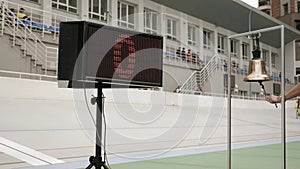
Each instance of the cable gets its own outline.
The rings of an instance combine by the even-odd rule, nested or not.
[[[102,91],[102,96],[96,96],[98,97],[97,99],[101,98],[102,104],[102,113],[101,113],[103,117],[104,125],[104,140],[103,145],[104,153],[104,157],[103,162],[107,164],[108,168],[111,169],[110,164],[109,164],[107,155],[106,150],[106,146],[107,126],[104,110],[105,97]],[[97,136],[100,137],[100,138],[97,139],[99,139],[102,137],[100,136],[99,135],[96,124],[96,122],[92,114],[87,101],[87,94],[84,82],[83,84],[85,100],[85,103],[87,107],[87,109],[95,127],[96,128]],[[97,108],[99,108],[98,106],[97,104]],[[101,144],[100,146],[102,146]]]
[[[107,126],[106,117],[104,111],[105,99],[105,97],[102,91],[102,97],[101,95],[102,99],[102,106],[103,104],[102,108],[102,112],[104,124],[104,140],[103,144],[104,154],[104,163],[106,163],[109,169],[111,169],[111,167],[109,163],[106,149],[107,132]]]
[[[89,105],[87,101],[87,97],[85,85],[83,82],[84,89],[84,93],[85,99],[84,98],[85,102],[85,103],[87,107],[89,114],[92,119],[94,125],[96,128],[96,122],[93,116],[89,107]]]

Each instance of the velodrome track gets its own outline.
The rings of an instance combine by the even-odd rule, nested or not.
[[[217,151],[226,149],[227,132],[226,98],[204,96],[182,95],[171,93],[140,90],[127,90],[116,89],[112,90],[104,90],[106,120],[108,125],[107,132],[107,149],[111,163],[116,163],[166,157]],[[58,89],[56,83],[30,80],[23,80],[11,78],[0,78],[0,105],[1,109],[0,128],[0,169],[29,167],[42,166],[57,168],[82,168],[88,164],[87,160],[90,155],[94,155],[93,133],[95,133],[92,120],[86,107],[88,104],[93,115],[96,107],[86,103],[84,97],[89,98],[94,91],[73,91],[69,89]],[[239,148],[280,143],[281,132],[280,105],[278,109],[264,101],[256,101],[232,99],[232,140],[235,146]],[[300,141],[300,120],[295,118],[294,101],[287,102],[287,131],[288,141]]]

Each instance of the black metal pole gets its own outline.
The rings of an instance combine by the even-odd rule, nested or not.
[[[98,164],[102,164],[102,147],[101,149],[102,141],[102,113],[103,108],[102,101],[102,88],[101,84],[98,84],[97,89],[97,103],[96,120],[96,154],[96,160],[97,160],[95,168],[97,169],[101,169],[101,165]]]
[[[90,162],[89,166],[85,169],[92,169],[93,166],[96,169],[101,169],[102,166],[105,169],[109,169],[108,165],[106,165],[105,158],[106,157],[102,157],[102,117],[104,112],[103,111],[103,107],[102,86],[100,82],[97,85],[97,97],[91,99],[96,99],[97,106],[96,115],[96,138],[95,152],[95,156],[91,156],[89,160]],[[91,100],[92,104],[96,102],[92,101]]]

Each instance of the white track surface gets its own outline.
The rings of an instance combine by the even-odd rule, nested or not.
[[[107,133],[107,149],[109,153],[109,157],[114,163],[122,161],[138,160],[148,158],[157,158],[173,154],[177,152],[194,153],[193,151],[201,149],[205,151],[224,149],[227,140],[226,133],[226,99],[203,96],[190,96],[171,93],[137,90],[103,90],[106,98],[105,111],[108,126]],[[1,114],[0,123],[0,169],[28,167],[53,164],[64,162],[65,168],[80,167],[87,164],[88,157],[94,154],[93,134],[95,131],[84,101],[84,93],[75,92],[75,103],[73,89],[59,89],[56,83],[30,80],[25,80],[10,78],[0,78],[0,110]],[[237,100],[233,98],[232,103],[233,136],[232,141],[237,145],[248,145],[253,146],[263,142],[270,144],[280,141],[281,134],[280,105],[278,109],[264,101]],[[298,140],[300,136],[300,120],[295,118],[294,102],[287,102],[287,131],[288,139]],[[86,94],[89,100],[91,94],[96,92],[88,90]],[[95,106],[90,105],[91,113],[95,115]],[[82,163],[77,161],[87,161]]]

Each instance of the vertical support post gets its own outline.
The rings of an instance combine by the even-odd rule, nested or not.
[[[34,61],[34,66],[37,66],[37,54],[38,56],[37,51],[37,39],[35,39],[35,48]]]
[[[284,41],[284,25],[282,25],[281,28],[281,61],[282,65],[281,66],[282,70],[281,71],[282,75],[281,82],[281,98],[282,96],[281,103],[281,127],[282,131],[281,132],[282,150],[282,169],[286,169],[286,119],[285,104],[285,100],[284,96],[285,90],[285,58]]]
[[[45,75],[47,75],[48,71],[48,56],[49,58],[48,53],[48,49],[46,46],[45,57]]]
[[[230,39],[229,37],[227,42],[228,50],[228,61],[227,65],[228,75],[227,79],[228,81],[228,85],[227,101],[228,105],[227,106],[227,169],[231,169],[231,46]]]
[[[228,54],[229,52],[228,60],[229,64],[230,64],[231,60],[230,47],[230,39],[248,35],[258,33],[266,32],[280,29],[281,31],[281,45],[282,67],[282,71],[281,88],[281,94],[282,98],[281,103],[282,107],[281,108],[281,131],[282,151],[282,169],[286,169],[286,122],[285,101],[284,97],[285,87],[285,72],[284,41],[284,25],[280,25],[272,27],[261,29],[260,30],[252,31],[247,32],[234,35],[228,37]],[[228,157],[227,162],[228,164],[227,169],[231,169],[231,95],[230,91],[231,71],[231,66],[229,65],[228,68],[228,117],[227,121],[228,129],[227,131],[228,135],[228,140],[227,144],[228,150]]]
[[[2,14],[1,27],[1,35],[5,34],[4,33],[4,28],[5,24],[4,26],[5,22],[5,16],[4,18],[5,14],[6,7],[4,4],[2,7],[2,11],[1,16]]]
[[[97,103],[96,120],[96,153],[95,151],[96,156],[96,160],[100,160],[101,161],[95,164],[101,164],[102,160],[102,148],[101,150],[102,142],[102,109],[103,111],[102,106],[102,88],[101,84],[97,84],[99,85],[97,88]],[[97,169],[101,169],[101,165],[96,165],[95,168]]]
[[[27,34],[26,27],[24,27],[24,54],[23,52],[24,56],[25,57],[28,51],[27,42]],[[18,26],[19,24],[19,19],[18,21]],[[20,36],[22,36],[21,34]]]

